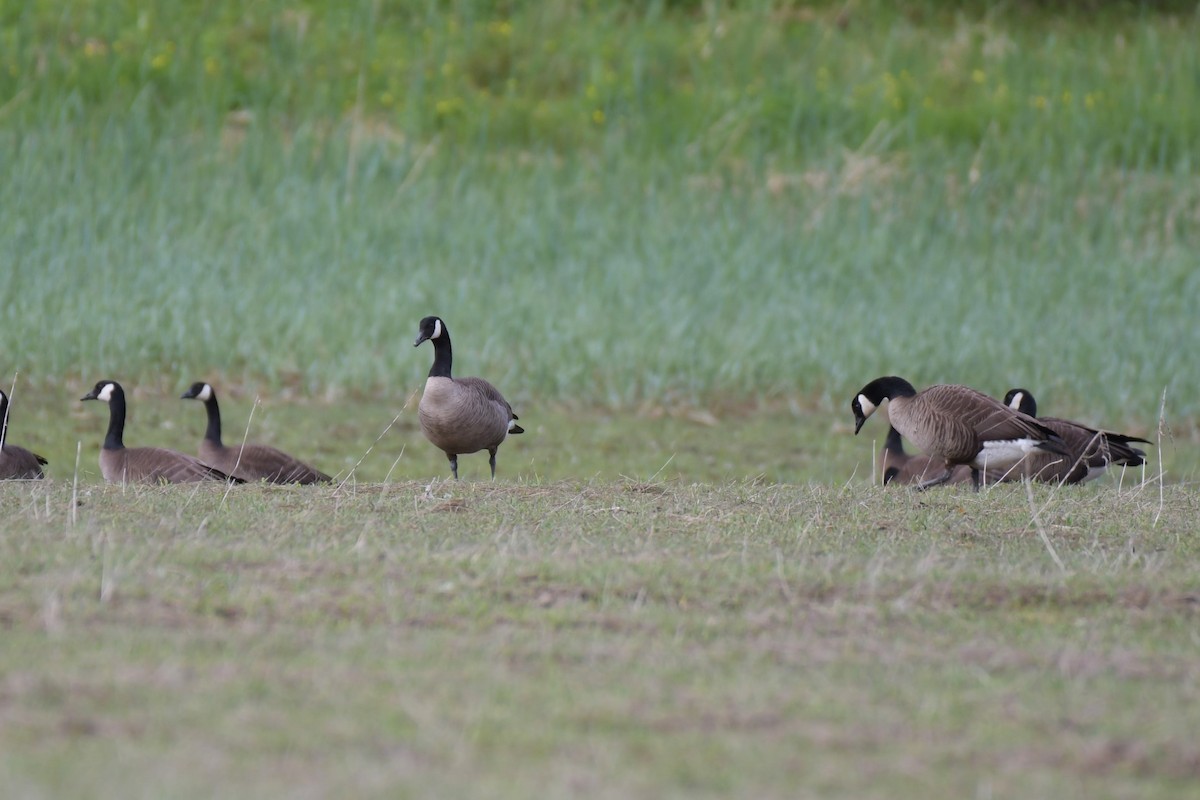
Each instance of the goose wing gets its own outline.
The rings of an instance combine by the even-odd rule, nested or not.
[[[39,479],[44,477],[44,473],[40,466],[48,463],[44,457],[23,448],[12,445],[4,445],[0,453],[0,479]]]
[[[518,418],[513,411],[511,406],[499,391],[490,382],[478,377],[455,378],[457,383],[477,393],[483,398],[490,402],[495,403],[502,409],[507,416],[505,421]]]
[[[183,483],[209,480],[224,481],[232,478],[223,472],[205,464],[196,458],[180,452],[164,448],[142,447],[125,449],[125,472],[134,480],[153,482]],[[234,481],[242,482],[239,478]]]
[[[228,448],[230,467],[237,477],[251,481],[265,480],[274,483],[290,483],[307,484],[331,481],[330,477],[290,455],[270,446],[259,444],[249,444],[239,450],[238,446]],[[236,470],[231,466],[236,463]]]

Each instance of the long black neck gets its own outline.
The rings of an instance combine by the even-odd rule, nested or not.
[[[0,449],[2,449],[6,441],[8,424],[8,408],[9,406],[7,396],[0,392]]]
[[[205,435],[205,439],[219,447],[222,446],[221,435],[221,424],[219,407],[216,395],[210,390],[210,397],[204,401],[207,415],[207,427]]]
[[[885,448],[892,453],[898,455],[903,455],[904,453],[901,436],[898,430],[893,426],[889,426],[889,430],[885,440]]]
[[[895,376],[890,376],[877,379],[874,384],[880,396],[885,398],[908,397],[916,395],[916,391],[912,384],[903,378]]]
[[[429,377],[451,377],[452,351],[450,336],[443,323],[441,335],[436,338],[429,340],[433,343],[435,357],[431,368],[428,374]]]
[[[119,450],[124,448],[123,441],[123,431],[126,415],[126,403],[123,391],[114,388],[108,404],[110,409],[110,421],[103,447],[107,450]]]

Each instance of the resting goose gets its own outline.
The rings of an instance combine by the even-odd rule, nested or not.
[[[126,412],[125,394],[120,384],[109,380],[99,382],[81,401],[99,400],[109,404],[110,422],[99,459],[102,475],[107,483],[147,482],[152,483],[179,483],[209,480],[241,482],[189,455],[170,449],[150,447],[125,448],[123,434]]]
[[[225,473],[250,482],[263,481],[279,484],[309,484],[331,481],[330,477],[280,450],[262,444],[249,444],[227,447],[222,443],[220,411],[215,391],[209,383],[195,382],[180,399],[195,399],[204,402],[207,415],[207,428],[198,450],[200,459]]]
[[[1149,440],[1091,428],[1071,421],[1050,417],[1037,417],[1037,401],[1027,389],[1009,389],[1005,396],[1005,404],[1037,419],[1039,423],[1054,431],[1066,444],[1069,454],[1066,459],[1039,452],[1028,454],[1019,467],[1026,476],[1039,481],[1074,484],[1092,480],[1103,475],[1110,463],[1128,467],[1143,465],[1145,452],[1129,445],[1134,442],[1152,444]]]
[[[45,458],[28,450],[8,443],[7,438],[9,422],[9,400],[4,392],[0,390],[0,480],[41,479],[45,477],[41,466],[48,463]]]

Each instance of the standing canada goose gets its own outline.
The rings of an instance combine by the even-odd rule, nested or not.
[[[941,474],[943,470],[943,464],[928,455],[912,455],[905,452],[899,432],[894,426],[890,426],[881,455],[883,485],[898,485],[917,484]],[[948,483],[964,483],[970,480],[970,468],[965,465],[955,465]]]
[[[907,380],[894,376],[877,378],[862,388],[852,401],[857,434],[866,420],[885,400],[890,400],[888,417],[897,430],[935,460],[942,460],[942,474],[919,483],[917,488],[923,490],[949,481],[956,465],[963,464],[970,467],[973,487],[979,488],[981,470],[1005,470],[1031,451],[1039,449],[1067,455],[1065,445],[1057,434],[1033,419],[977,391],[961,385],[934,385],[918,393]]]
[[[444,322],[436,316],[428,316],[421,320],[414,348],[427,340],[432,341],[435,355],[419,405],[419,418],[422,430],[427,439],[447,454],[454,477],[458,480],[457,455],[489,450],[491,474],[494,481],[497,449],[509,434],[520,434],[525,431],[516,424],[517,416],[499,391],[487,381],[478,377],[451,378],[452,352],[450,336]]]
[[[1071,421],[1054,418],[1038,417],[1036,400],[1027,389],[1009,389],[1005,396],[1006,404],[1032,417],[1036,417],[1040,423],[1053,430],[1064,440],[1070,453],[1067,459],[1049,457],[1043,453],[1032,453],[1024,459],[1021,465],[1024,474],[1039,481],[1074,484],[1092,480],[1103,475],[1110,463],[1131,467],[1141,466],[1144,462],[1145,451],[1129,446],[1133,442],[1152,444],[1149,440],[1090,428]]]
[[[0,480],[41,479],[45,477],[41,466],[48,463],[44,457],[23,448],[7,443],[7,436],[9,420],[9,400],[4,392],[0,390]]]
[[[200,459],[225,473],[247,481],[264,481],[280,484],[296,483],[307,484],[332,481],[330,477],[287,454],[269,446],[258,444],[247,444],[228,448],[222,444],[220,412],[216,395],[210,384],[196,381],[180,398],[203,400],[207,414],[207,429],[199,448]]]
[[[123,434],[126,412],[126,402],[122,387],[114,381],[105,380],[98,383],[81,401],[99,400],[108,403],[110,408],[110,422],[99,458],[102,475],[107,483],[147,482],[152,483],[179,483],[212,480],[241,482],[191,456],[170,449],[150,447],[126,448],[123,443]]]

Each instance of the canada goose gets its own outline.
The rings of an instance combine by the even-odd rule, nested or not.
[[[882,477],[884,485],[895,485],[918,484],[923,481],[941,474],[944,468],[942,463],[927,455],[912,455],[905,452],[899,431],[892,425],[889,429],[882,452]],[[955,465],[948,483],[963,483],[970,480],[970,468],[965,465]]]
[[[44,457],[23,448],[7,443],[7,436],[9,420],[9,400],[4,392],[0,390],[0,480],[41,479],[45,477],[41,466],[48,463]]]
[[[102,475],[107,483],[141,482],[158,483],[177,483],[213,480],[241,482],[191,456],[170,449],[149,447],[126,448],[123,443],[123,434],[126,412],[126,402],[122,387],[114,381],[99,381],[81,401],[100,400],[108,403],[110,408],[110,422],[99,458]]]
[[[1039,448],[1066,455],[1065,445],[1055,433],[1035,420],[977,391],[961,385],[934,385],[918,393],[908,381],[900,377],[891,376],[877,378],[862,388],[852,401],[857,434],[866,420],[884,400],[889,400],[889,419],[899,432],[936,460],[943,461],[943,474],[919,483],[917,488],[922,490],[949,481],[955,465],[964,464],[970,467],[973,487],[979,488],[981,470],[1003,470],[1019,461],[1027,453]]]
[[[419,405],[419,418],[422,430],[427,439],[446,453],[456,480],[458,455],[488,450],[491,475],[494,480],[497,449],[509,434],[520,434],[525,431],[516,424],[517,416],[499,391],[487,381],[478,377],[451,378],[452,352],[450,336],[444,322],[436,316],[428,316],[421,320],[414,348],[427,340],[432,340],[435,355]]]
[[[1153,444],[1146,439],[1093,429],[1071,421],[1056,418],[1038,417],[1036,400],[1028,390],[1018,388],[1007,391],[1004,401],[1007,405],[1037,419],[1040,423],[1053,430],[1064,440],[1070,453],[1067,458],[1049,457],[1043,453],[1032,453],[1023,460],[1021,467],[1024,474],[1036,480],[1059,483],[1080,483],[1102,476],[1110,463],[1131,467],[1141,466],[1144,462],[1145,451],[1129,446],[1133,442]]]
[[[225,473],[247,481],[265,481],[280,484],[296,483],[307,484],[331,481],[330,477],[287,454],[269,446],[258,444],[247,444],[235,447],[227,447],[222,444],[220,412],[216,395],[210,384],[196,381],[180,398],[203,400],[207,414],[207,429],[199,448],[200,459]]]

